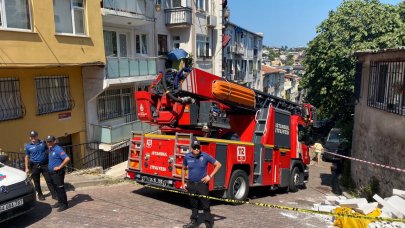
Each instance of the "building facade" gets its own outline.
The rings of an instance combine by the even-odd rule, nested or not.
[[[135,99],[133,95],[133,91],[145,90],[157,76],[159,72],[164,72],[167,60],[166,55],[175,48],[182,48],[192,56],[195,67],[215,74],[220,75],[222,67],[222,49],[221,45],[222,25],[222,1],[216,0],[107,0],[102,2],[102,16],[105,56],[107,63],[105,68],[96,68],[88,69],[93,77],[87,79],[84,83],[84,97],[86,108],[86,120],[88,128],[88,138],[93,141],[99,141],[104,150],[110,150],[126,144],[131,136],[131,131],[148,131],[157,129],[137,120]]]
[[[388,50],[357,52],[358,62],[356,69],[355,92],[357,103],[355,107],[352,153],[353,157],[368,161],[404,169],[405,127],[405,48]],[[392,188],[405,189],[405,176],[396,171],[367,164],[352,161],[351,166],[352,177],[358,187],[364,187],[369,185],[372,181],[379,183],[380,193],[383,197],[392,196]]]
[[[261,69],[263,80],[263,87],[258,90],[260,90],[271,95],[276,96],[280,98],[284,98],[285,96],[284,84],[285,82],[285,74],[286,72],[284,70],[269,66],[265,65],[261,65]]]
[[[224,41],[226,41],[223,51],[223,72],[222,76],[230,80],[245,84],[249,87],[256,89],[259,89],[261,82],[261,68],[263,35],[261,34],[251,32],[235,24],[228,22],[224,32]]]
[[[83,83],[87,77],[91,77],[87,68],[103,68],[105,58],[103,45],[102,24],[100,13],[100,2],[96,0],[22,0],[18,1],[0,1],[0,143],[0,147],[4,151],[16,152],[24,150],[24,145],[28,140],[28,131],[37,130],[42,138],[48,135],[55,135],[61,144],[80,144],[86,142],[85,107],[83,96]]]

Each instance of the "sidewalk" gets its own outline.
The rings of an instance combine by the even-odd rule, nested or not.
[[[106,172],[107,174],[103,174],[103,171],[101,167],[98,167],[90,169],[77,171],[65,175],[65,187],[67,191],[73,191],[77,188],[102,185],[108,185],[118,183],[124,181],[125,173],[125,168],[122,168],[122,164],[116,167],[113,167]],[[45,180],[41,174],[41,187],[44,192],[48,192],[49,191],[47,186]],[[107,175],[112,171],[115,173],[120,173],[120,175]]]

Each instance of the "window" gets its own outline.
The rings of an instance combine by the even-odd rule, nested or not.
[[[172,8],[183,7],[187,7],[184,5],[182,5],[182,0],[165,0],[165,8],[169,9]]]
[[[30,6],[28,0],[16,0],[12,1],[8,0],[0,0],[0,28],[7,28],[18,29],[31,30],[30,11]]]
[[[15,78],[0,78],[0,121],[5,120],[15,119],[23,117],[24,109],[21,100],[19,82],[19,80]]]
[[[85,4],[84,0],[54,0],[54,17],[56,29],[56,33],[63,33],[79,35],[86,35],[85,28],[85,10],[84,8]]]
[[[142,34],[140,35],[136,35],[135,38],[136,53],[141,54],[147,54],[147,36],[146,34]]]
[[[158,34],[158,55],[164,55],[168,53],[167,36],[168,35],[164,35]]]
[[[405,61],[399,62],[370,62],[370,70],[369,85],[367,101],[368,106],[384,110],[390,112],[402,115],[405,115]]]
[[[211,50],[209,37],[205,35],[198,35],[197,33],[197,57],[210,57],[211,55]]]
[[[61,111],[65,110],[69,110],[73,108],[73,101],[71,98],[69,87],[69,78],[66,76],[46,76],[44,77],[39,77],[35,78],[36,91],[37,99],[37,112],[39,115],[48,113]]]
[[[128,57],[128,40],[129,34],[122,32],[109,31],[105,31],[103,32],[104,36],[104,45],[107,58],[108,57]]]
[[[249,74],[253,74],[253,60],[249,60]]]
[[[122,88],[108,89],[98,96],[97,101],[97,112],[99,121],[109,120],[114,118],[125,117],[129,120],[135,120],[135,102],[133,94],[135,89],[132,87],[128,87],[126,88]]]
[[[196,5],[197,11],[208,12],[209,10],[209,0],[196,0]]]
[[[173,36],[172,41],[173,39],[173,49],[180,48],[180,36]]]

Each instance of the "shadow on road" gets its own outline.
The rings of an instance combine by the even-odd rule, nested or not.
[[[73,207],[81,203],[86,202],[93,201],[93,199],[90,195],[86,194],[75,194],[77,195],[73,196],[69,202],[69,207]]]
[[[0,224],[1,227],[8,227],[12,228],[17,227],[25,227],[30,226],[48,216],[52,211],[52,209],[49,204],[41,202],[37,202],[35,208],[29,212],[5,222]]]
[[[137,190],[132,191],[133,193],[141,195],[147,197],[155,199],[161,201],[179,206],[185,208],[190,208],[189,198],[187,195],[168,192],[152,189],[145,187],[142,188]],[[215,200],[211,200],[211,206],[213,206],[225,204],[226,203]],[[212,196],[217,197],[219,196],[214,195]]]

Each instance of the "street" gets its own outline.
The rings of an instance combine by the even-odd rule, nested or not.
[[[145,188],[141,186],[129,183],[122,183],[114,185],[82,188],[67,192],[70,205],[69,210],[59,213],[49,205],[55,202],[49,197],[43,202],[38,202],[37,207],[32,211],[5,223],[3,227],[137,227],[180,227],[184,224],[188,223],[191,212],[188,199],[186,196]],[[211,210],[215,220],[215,227],[327,227],[331,218],[327,216],[294,212],[290,211],[246,205],[237,206],[212,201]],[[305,190],[301,190],[296,193],[288,193],[270,192],[265,188],[251,189],[248,200],[259,202],[303,208],[311,208],[314,203],[322,201],[325,194],[331,194],[329,185],[330,179],[329,162],[310,166],[310,180]],[[200,227],[205,227],[202,219]]]

